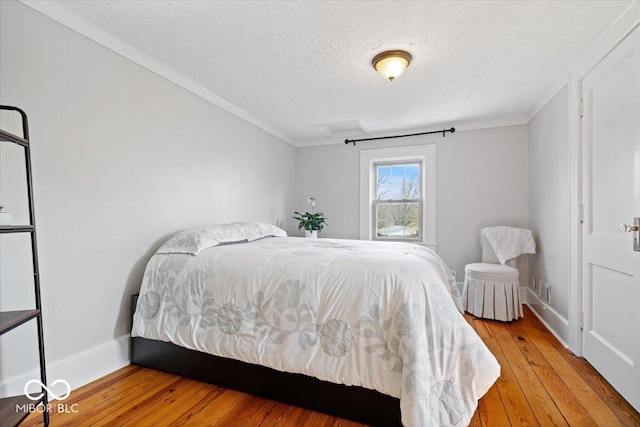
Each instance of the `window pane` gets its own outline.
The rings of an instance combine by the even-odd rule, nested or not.
[[[403,194],[403,199],[419,199],[420,189],[420,168],[418,164],[412,164],[410,165],[405,165],[404,171]]]
[[[410,165],[406,165],[406,170],[405,168],[406,176],[407,180],[413,180],[417,181],[419,177],[419,175],[420,169],[418,164],[408,164]]]
[[[376,197],[377,200],[416,200],[420,199],[420,164],[398,164],[396,165],[382,165],[376,166],[376,176],[377,180]]]
[[[377,178],[377,188],[376,197],[378,200],[389,199],[391,192],[391,181],[390,177],[391,173],[391,168],[384,166],[380,166],[376,168]]]
[[[376,228],[378,231],[378,235],[380,235],[380,230],[384,230],[388,229],[389,225],[389,204],[379,204],[377,207],[377,213],[376,218],[377,224]]]
[[[390,238],[419,238],[419,229],[420,207],[418,203],[379,203],[376,207],[376,236]]]
[[[402,191],[404,168],[391,165],[377,166],[377,191],[376,195],[378,200],[389,200],[400,199],[402,195]]]

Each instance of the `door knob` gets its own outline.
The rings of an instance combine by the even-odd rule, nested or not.
[[[620,224],[619,229],[621,233],[629,232],[633,232],[633,247],[634,251],[640,252],[640,217],[635,217],[634,220],[633,225]]]
[[[638,231],[640,227],[636,226],[632,226],[625,224],[620,224],[619,227],[620,232],[623,233],[627,232]]]

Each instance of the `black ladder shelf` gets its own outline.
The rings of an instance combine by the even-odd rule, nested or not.
[[[34,319],[37,325],[40,373],[40,384],[46,384],[46,373],[40,291],[40,284],[38,262],[36,233],[31,165],[30,146],[27,116],[23,111],[15,107],[0,105],[0,111],[12,111],[20,114],[22,121],[22,137],[0,129],[0,141],[6,141],[24,147],[30,224],[20,225],[0,225],[0,234],[11,233],[26,233],[30,234],[35,300],[35,309],[12,311],[0,311],[0,335],[10,331]],[[49,421],[47,389],[41,388],[42,398],[35,401],[24,395],[0,398],[0,426],[17,426],[28,416],[31,411],[39,405],[44,405],[45,410],[42,410],[44,425],[48,427]]]

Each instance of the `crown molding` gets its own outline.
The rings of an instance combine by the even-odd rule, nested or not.
[[[93,23],[83,18],[53,1],[19,0],[22,4],[59,23],[85,37],[135,63],[203,99],[259,128],[295,146],[295,141],[287,135],[253,115],[232,104],[196,82],[146,53],[107,32]]]

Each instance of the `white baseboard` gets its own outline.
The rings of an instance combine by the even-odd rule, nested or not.
[[[528,287],[524,285],[520,285],[520,299],[522,304],[527,304],[528,300],[529,302],[528,295]]]
[[[54,362],[47,363],[47,384],[53,384],[57,379],[62,379],[68,382],[73,390],[78,388],[130,364],[129,350],[130,342],[130,335],[128,334],[98,345],[84,351]],[[0,382],[0,396],[14,396],[23,394],[25,384],[31,380],[40,378],[39,370],[33,370],[12,377]],[[64,394],[64,387],[59,383],[59,387],[53,386],[50,390],[57,394]]]
[[[562,316],[550,306],[541,300],[537,296],[530,287],[523,287],[527,290],[521,293],[521,295],[526,294],[526,303],[541,322],[559,341],[565,348],[569,348],[567,343],[569,336],[569,323],[567,319]]]

